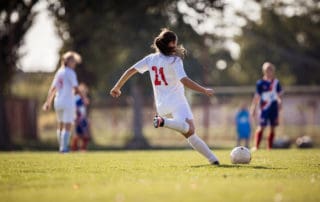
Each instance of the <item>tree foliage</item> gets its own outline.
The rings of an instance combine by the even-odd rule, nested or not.
[[[22,1],[24,0],[11,0],[9,1],[0,1],[0,150],[9,149],[11,145],[11,140],[8,128],[6,113],[7,109],[5,107],[5,98],[9,92],[8,88],[11,80],[16,70],[16,63],[19,56],[17,51],[23,41],[23,37],[33,22],[33,18],[35,14],[32,10],[32,8],[38,0]]]
[[[61,0],[52,2],[50,7],[57,19],[57,24],[60,34],[64,40],[64,44],[63,51],[69,49],[74,49],[80,52],[84,59],[84,64],[79,69],[80,80],[83,80],[99,89],[109,86],[114,83],[120,72],[127,68],[139,59],[151,52],[150,46],[153,42],[153,38],[157,35],[162,27],[168,27],[176,31],[179,37],[179,42],[183,43],[189,52],[186,62],[197,66],[192,68],[201,68],[198,59],[202,56],[199,52],[204,51],[204,38],[200,36],[188,25],[184,22],[182,14],[178,12],[177,1],[171,1],[167,0],[161,1],[155,0],[134,2],[129,0],[119,1],[113,0],[101,2],[97,0],[89,1],[81,1],[71,0],[65,1]],[[221,9],[222,5],[217,0],[211,1],[205,0],[199,1],[189,0],[188,4],[195,7],[200,4],[205,6],[200,7],[196,10],[199,12],[207,7],[216,7]],[[201,69],[197,75],[201,75]],[[141,80],[146,80],[143,76]]]
[[[0,68],[0,93],[4,95],[4,94],[8,92],[8,85],[10,82],[13,75],[16,70],[16,62],[19,57],[18,53],[18,49],[21,45],[23,41],[23,37],[32,24],[35,13],[31,10],[38,0],[32,0],[28,1],[22,0],[11,0],[9,1],[0,1]]]
[[[251,83],[261,76],[261,66],[263,62],[268,61],[273,62],[277,67],[277,75],[285,84],[296,85],[320,84],[320,20],[319,15],[320,11],[319,7],[314,2],[314,7],[310,6],[305,13],[289,16],[282,12],[284,8],[286,8],[290,5],[273,5],[273,7],[263,7],[260,22],[256,22],[248,21],[248,25],[243,28],[243,34],[237,40],[241,47],[241,55],[238,61],[241,66],[241,72],[248,75],[244,83],[246,84]]]

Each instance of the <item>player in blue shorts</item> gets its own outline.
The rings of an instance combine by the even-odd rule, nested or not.
[[[71,148],[74,151],[78,151],[79,149],[82,151],[86,151],[89,142],[91,137],[90,132],[90,125],[89,120],[87,114],[87,107],[89,103],[88,92],[88,87],[83,83],[82,82],[79,86],[79,90],[82,94],[82,95],[86,97],[87,101],[87,103],[85,103],[83,98],[81,96],[77,95],[75,97],[76,109],[75,130],[75,135],[72,137]],[[81,142],[81,145],[79,145],[79,142]]]
[[[282,89],[279,80],[275,78],[275,66],[269,62],[265,62],[262,67],[263,74],[263,78],[257,81],[256,86],[256,92],[252,102],[251,113],[254,117],[257,105],[259,104],[260,108],[260,121],[259,126],[255,132],[254,141],[255,147],[253,147],[253,150],[258,150],[263,134],[265,128],[270,124],[270,132],[268,137],[267,148],[271,150],[272,146],[273,140],[275,136],[275,129],[279,122],[278,119],[279,111],[281,108],[282,99],[281,101]]]

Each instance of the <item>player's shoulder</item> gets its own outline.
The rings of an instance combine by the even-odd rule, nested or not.
[[[141,60],[143,60],[147,61],[147,62],[152,60],[157,59],[157,54],[155,53],[151,53],[147,55]]]
[[[256,85],[262,85],[265,81],[262,79],[260,79],[256,81]]]
[[[152,58],[159,57],[159,53],[151,53],[147,55],[146,54],[145,58]]]
[[[67,67],[65,69],[66,74],[71,75],[75,75],[76,74],[74,69]]]

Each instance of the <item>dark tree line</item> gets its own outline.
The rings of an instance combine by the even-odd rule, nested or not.
[[[38,0],[32,0],[28,1],[20,0],[11,0],[9,1],[0,1],[0,149],[9,149],[11,144],[10,135],[8,129],[5,112],[5,98],[9,93],[9,89],[11,80],[16,70],[16,64],[19,57],[18,50],[23,41],[23,37],[32,24],[35,14],[32,10],[33,6],[37,3]]]

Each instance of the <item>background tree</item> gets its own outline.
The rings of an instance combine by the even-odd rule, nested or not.
[[[202,67],[196,61],[196,56],[193,52],[199,52],[203,47],[202,39],[189,25],[185,25],[182,14],[178,12],[177,1],[171,1],[167,0],[161,1],[155,0],[134,2],[129,0],[119,1],[114,0],[101,2],[97,0],[90,1],[81,1],[71,0],[65,1],[61,0],[51,2],[50,9],[56,17],[57,21],[57,26],[64,43],[62,50],[73,49],[79,52],[84,57],[84,62],[79,69],[78,67],[79,79],[84,81],[105,95],[110,88],[123,71],[139,59],[151,52],[150,46],[154,37],[157,35],[162,27],[167,27],[171,28],[178,33],[180,42],[181,40],[188,49],[192,50],[190,56],[187,61],[198,67]],[[137,97],[146,93],[151,94],[151,87],[145,88],[149,76],[145,75],[141,77],[135,77],[129,81],[130,85],[124,86],[123,92],[130,91],[134,101],[134,131],[135,133],[133,141],[137,140],[144,145],[143,141],[141,118],[140,114],[143,100]],[[198,12],[205,15],[204,10],[207,7],[218,7],[217,1],[195,1],[188,1],[189,6],[195,6]],[[201,71],[195,71],[197,75],[202,75]],[[143,88],[143,93],[139,92]],[[198,41],[202,42],[198,45]],[[133,145],[137,145],[134,141]]]
[[[309,1],[309,6],[304,5],[286,4],[267,4],[262,2],[261,20],[257,22],[248,20],[248,24],[243,29],[243,34],[235,40],[241,45],[241,53],[238,62],[241,67],[241,75],[246,78],[241,84],[252,84],[255,80],[261,76],[261,66],[264,61],[270,61],[276,64],[277,68],[277,74],[284,84],[291,85],[320,85],[320,17],[319,19],[320,7],[315,1]],[[284,11],[291,10],[290,13]]]
[[[9,1],[0,1],[0,68],[0,135],[0,149],[9,149],[11,145],[10,136],[7,125],[6,119],[5,98],[9,93],[9,88],[10,82],[16,70],[16,63],[19,57],[18,53],[18,49],[23,42],[23,38],[25,34],[32,24],[35,14],[32,10],[33,6],[36,4],[37,0],[31,0],[27,1],[21,0],[11,0]]]

